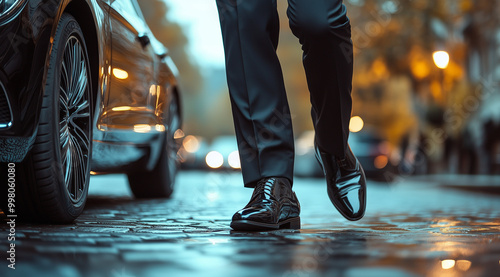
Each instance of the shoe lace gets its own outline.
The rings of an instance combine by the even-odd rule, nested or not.
[[[273,181],[275,181],[271,178],[267,178],[269,179],[265,179],[258,181],[257,185],[256,185],[254,194],[256,195],[260,195],[264,194],[266,199],[275,199],[275,198],[272,194],[272,189]]]

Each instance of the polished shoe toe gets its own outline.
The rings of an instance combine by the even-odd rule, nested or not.
[[[250,201],[245,207],[234,214],[232,218],[231,226],[234,230],[243,231],[254,231],[283,229],[284,228],[296,229],[300,228],[300,205],[294,192],[292,191],[290,182],[284,178],[266,178],[258,182]]]
[[[274,215],[273,217],[272,211],[263,207],[247,207],[235,213],[232,218],[232,221],[245,220],[253,221],[258,222],[272,222],[274,219]]]
[[[342,196],[329,196],[334,205],[345,218],[349,220],[355,221],[360,219],[364,216],[365,208],[364,209],[365,197],[364,190],[360,189],[353,189],[348,192]]]
[[[329,154],[320,151],[316,145],[316,156],[324,171],[327,182],[328,195],[336,208],[346,219],[353,221],[361,219],[364,215],[366,207],[366,179],[364,171],[361,165],[348,146],[348,149],[345,158],[339,159]]]

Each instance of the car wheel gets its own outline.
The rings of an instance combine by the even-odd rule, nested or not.
[[[58,24],[53,43],[44,91],[37,135],[32,149],[21,166],[25,172],[26,182],[18,182],[23,200],[17,204],[23,204],[20,208],[20,213],[34,220],[58,223],[70,223],[82,213],[87,198],[90,175],[90,163],[92,134],[91,121],[91,82],[89,62],[83,33],[78,23],[71,15],[63,14]]]
[[[176,177],[179,167],[179,161],[177,157],[177,153],[179,148],[179,144],[175,138],[175,131],[181,127],[180,110],[178,106],[177,96],[173,92],[168,111],[168,130],[165,136],[161,153],[158,162],[152,171],[135,171],[128,174],[129,185],[136,198],[169,198],[173,192]]]

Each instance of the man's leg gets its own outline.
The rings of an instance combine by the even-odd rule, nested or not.
[[[324,0],[320,1],[300,0],[289,0],[288,14],[292,31],[299,39],[303,47],[303,62],[306,73],[312,106],[312,113],[316,134],[316,142],[323,151],[339,157],[344,157],[347,146],[352,103],[351,97],[353,62],[350,23],[346,13],[346,9],[341,0]]]
[[[298,37],[303,49],[303,61],[309,88],[312,107],[312,115],[316,133],[315,143],[317,158],[323,167],[327,182],[328,194],[333,204],[343,216],[350,220],[358,220],[363,217],[366,205],[366,184],[363,169],[351,151],[348,145],[349,125],[352,106],[351,91],[352,87],[353,57],[350,23],[346,13],[346,9],[341,0],[324,0],[320,1],[302,0],[289,0],[288,15],[293,33]]]
[[[279,21],[276,6],[276,0],[217,0],[226,56],[226,68],[234,121],[237,136],[245,186],[255,188],[249,203],[242,209],[235,213],[230,226],[236,230],[261,230],[287,228],[300,229],[300,205],[292,189],[294,149],[291,119],[280,65],[276,54],[279,32]]]
[[[276,5],[276,0],[217,0],[226,57],[226,68],[233,115],[245,186],[254,187],[259,179],[266,177],[283,177],[292,181],[293,175],[294,145],[291,118],[285,91],[281,67],[276,54],[279,32],[279,20]]]

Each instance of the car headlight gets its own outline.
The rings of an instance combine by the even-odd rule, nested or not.
[[[0,0],[0,25],[5,22],[10,21],[13,17],[17,16],[21,9],[25,4],[28,1],[24,0]]]
[[[212,151],[207,154],[205,159],[206,163],[209,167],[213,169],[217,169],[223,166],[224,160],[224,158],[222,154],[216,151]]]
[[[236,150],[229,154],[228,159],[228,164],[229,164],[231,168],[236,169],[241,169],[241,164],[239,156],[239,152]]]

